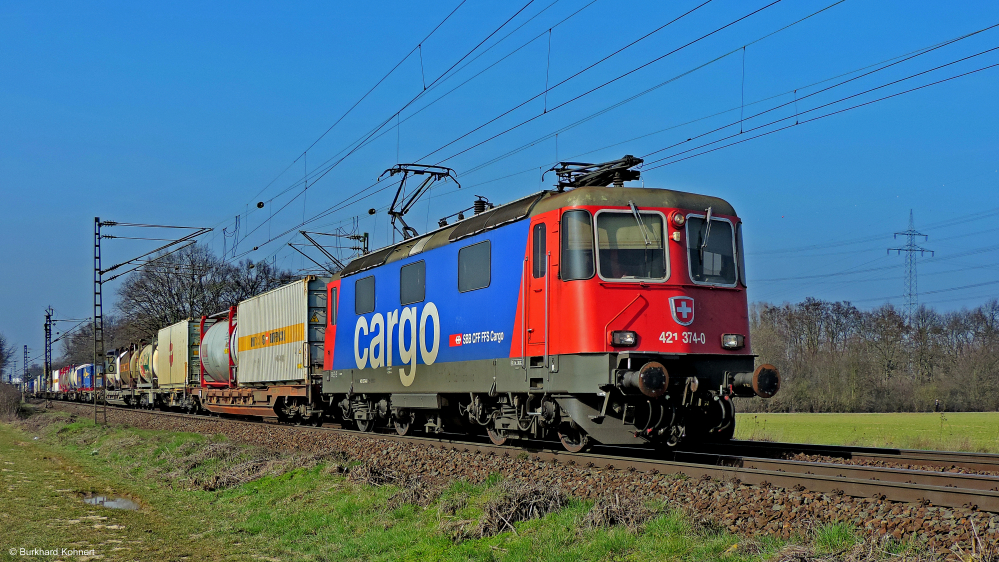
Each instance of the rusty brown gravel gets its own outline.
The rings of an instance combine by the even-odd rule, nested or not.
[[[477,483],[498,472],[508,479],[561,489],[567,494],[583,499],[596,500],[618,497],[650,497],[687,510],[692,516],[739,535],[753,537],[763,534],[787,539],[830,523],[847,523],[869,538],[914,539],[938,555],[956,558],[955,549],[971,552],[976,535],[988,545],[999,544],[999,516],[962,508],[948,508],[895,502],[765,486],[756,486],[708,479],[694,480],[681,475],[643,473],[540,461],[512,449],[511,454],[493,455],[369,437],[359,434],[317,430],[313,428],[271,424],[249,424],[222,418],[163,416],[154,412],[108,409],[108,423],[155,430],[182,431],[211,435],[220,434],[235,442],[313,454],[344,453],[381,470],[418,476],[425,482],[445,482],[463,478]],[[86,415],[93,410],[84,405],[53,403],[56,408]]]

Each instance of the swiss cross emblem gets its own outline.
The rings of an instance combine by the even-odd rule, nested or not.
[[[676,323],[682,326],[688,326],[694,321],[694,298],[683,296],[669,298],[671,314]]]

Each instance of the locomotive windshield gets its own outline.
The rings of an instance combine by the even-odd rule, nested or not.
[[[691,280],[697,283],[724,285],[735,285],[737,277],[735,259],[733,230],[730,221],[719,219],[712,219],[708,230],[705,217],[692,216],[687,218],[687,249]]]
[[[661,214],[648,212],[635,213],[629,212],[602,212],[597,214],[597,233],[599,273],[602,278],[628,280],[651,279],[660,280],[665,279],[667,273],[664,242],[664,221]]]

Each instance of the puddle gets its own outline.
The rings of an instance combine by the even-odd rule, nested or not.
[[[138,510],[140,505],[131,499],[120,497],[94,496],[84,498],[83,501],[88,504],[100,506],[113,509]]]

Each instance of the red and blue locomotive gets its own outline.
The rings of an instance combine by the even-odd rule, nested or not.
[[[624,187],[624,182],[638,179],[637,158],[629,157],[601,165],[565,163],[556,169],[560,186],[492,209],[480,204],[475,215],[419,237],[406,226],[407,240],[355,259],[328,283],[328,310],[320,396],[328,413],[364,431],[391,424],[402,435],[414,430],[486,433],[497,444],[512,439],[558,437],[568,450],[579,451],[591,443],[632,444],[729,439],[734,429],[733,396],[772,396],[780,386],[779,373],[770,365],[755,367],[750,345],[741,221],[730,204],[717,198],[662,189]]]

